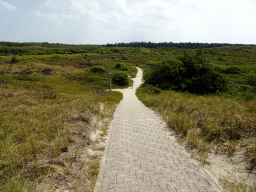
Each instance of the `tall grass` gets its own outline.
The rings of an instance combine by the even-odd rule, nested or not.
[[[187,93],[182,93],[171,91],[163,91],[159,94],[149,93],[145,87],[138,88],[137,95],[140,100],[148,106],[153,108],[160,112],[166,120],[171,128],[175,129],[180,134],[187,138],[188,144],[192,147],[196,147],[203,151],[213,149],[217,152],[224,152],[231,154],[235,151],[236,145],[246,143],[246,147],[248,154],[248,158],[255,166],[256,154],[256,147],[255,143],[256,133],[256,101],[235,100],[217,96],[215,95],[210,95],[200,96]]]
[[[0,69],[9,68],[8,73],[1,74],[0,89],[0,191],[35,191],[38,184],[39,184],[55,170],[53,165],[49,166],[49,162],[68,150],[70,145],[73,141],[73,136],[74,132],[71,126],[72,123],[78,121],[84,122],[87,126],[82,129],[88,129],[85,133],[90,134],[89,127],[93,117],[100,114],[100,103],[103,103],[112,115],[114,111],[113,109],[122,98],[121,93],[113,92],[109,93],[104,91],[104,82],[100,75],[93,75],[100,81],[90,85],[82,82],[78,79],[70,80],[69,77],[84,73],[84,68],[75,68],[74,66],[66,65],[60,66],[62,61],[50,62],[50,64],[43,64],[37,61],[24,63],[20,62],[9,66],[9,63],[3,63]],[[29,71],[29,74],[21,75],[25,70]],[[48,68],[49,73],[44,72],[44,68]],[[85,138],[89,137],[88,134]]]

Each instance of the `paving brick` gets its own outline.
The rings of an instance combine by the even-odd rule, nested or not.
[[[122,188],[124,186],[121,184],[109,184],[109,187],[107,188],[111,189]]]
[[[123,93],[123,99],[118,105],[112,122],[109,129],[108,138],[106,142],[105,159],[101,167],[95,191],[97,192],[104,191],[124,191],[122,192],[131,191],[168,191],[173,192],[186,190],[187,191],[221,191],[207,173],[187,155],[183,147],[178,145],[174,137],[170,135],[170,131],[165,127],[167,126],[155,113],[140,102],[135,95],[136,88],[141,84],[142,72],[139,68],[138,76],[134,79],[134,89],[129,88],[121,90],[115,90]]]

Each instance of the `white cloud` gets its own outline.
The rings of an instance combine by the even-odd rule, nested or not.
[[[38,11],[34,11],[34,14],[40,17],[46,18],[50,19],[55,22],[59,25],[62,25],[64,22],[63,18],[57,14],[53,13],[42,13]]]
[[[41,14],[43,14],[48,17],[60,24],[64,24],[64,21],[66,18],[73,19],[83,18],[84,20],[87,16],[87,19],[92,19],[92,22],[103,22],[107,23],[108,21],[108,17],[106,14],[100,13],[100,8],[101,4],[98,1],[94,0],[45,0],[43,4],[41,6],[41,11],[40,9]],[[60,22],[61,19],[63,22]]]
[[[43,24],[45,29],[49,25],[59,24],[53,30],[50,26],[48,31],[55,30],[53,34],[58,34],[56,39],[61,39],[63,34],[63,42],[70,37],[69,42],[72,42],[71,35],[76,39],[76,43],[108,43],[138,41],[146,41],[157,42],[161,41],[186,42],[213,42],[256,43],[256,37],[254,36],[256,29],[252,22],[256,15],[256,3],[252,0],[225,0],[206,1],[200,0],[105,0],[44,0],[40,8],[33,13],[38,17],[39,25]],[[43,20],[50,20],[55,23],[39,22]],[[4,2],[0,0],[0,6]],[[107,4],[107,9],[103,6]]]
[[[11,10],[15,10],[17,8],[15,6],[4,1],[0,0],[0,8],[3,7],[1,8],[6,8]]]

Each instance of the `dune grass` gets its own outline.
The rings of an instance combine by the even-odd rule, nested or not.
[[[206,152],[224,154],[229,157],[235,153],[238,147],[244,150],[244,159],[249,162],[250,168],[251,170],[255,169],[256,163],[256,100],[247,101],[242,99],[238,100],[217,96],[219,95],[208,95],[200,96],[188,93],[184,93],[172,91],[163,91],[161,92],[155,91],[144,85],[137,90],[137,96],[145,105],[150,107],[159,112],[167,122],[170,129],[175,130],[178,135],[180,135],[186,146],[199,150],[202,162],[208,164]],[[228,184],[230,190],[235,187],[239,191],[250,191],[248,187],[242,183],[244,182],[239,180],[239,186]]]
[[[217,96],[218,95],[210,95],[200,96],[187,93],[182,93],[171,91],[162,91],[161,93],[157,94],[147,92],[145,88],[141,87],[137,92],[137,96],[147,105],[155,109],[161,113],[171,127],[187,138],[189,144],[198,148],[203,151],[214,148],[218,151],[226,152],[231,154],[235,151],[235,146],[239,144],[246,144],[248,152],[248,157],[253,164],[256,160],[256,147],[255,143],[256,133],[256,101],[251,101],[247,102],[243,100],[235,100]]]
[[[0,64],[0,71],[5,71],[0,77],[0,191],[36,191],[36,186],[55,171],[54,166],[50,162],[61,154],[69,150],[69,146],[73,141],[74,131],[70,123],[79,122],[83,122],[89,128],[84,137],[87,138],[90,133],[90,125],[94,117],[101,114],[100,109],[100,103],[104,104],[105,108],[109,110],[109,116],[113,115],[115,106],[122,98],[122,94],[118,92],[104,92],[108,87],[107,75],[93,74],[90,73],[90,66],[86,66],[82,68],[76,66],[82,55],[73,57],[63,58],[55,61],[52,57],[44,57],[44,60],[35,57],[32,62],[26,57],[14,64],[4,61]],[[93,162],[91,172],[94,171],[93,175],[97,174],[98,168],[96,162]],[[74,59],[73,63],[69,64],[66,59]],[[83,75],[83,79],[75,78]],[[87,142],[85,138],[84,142]]]
[[[63,175],[72,175],[62,161],[56,159],[71,148],[77,135],[81,139],[81,143],[90,143],[89,137],[91,124],[95,117],[110,118],[114,112],[115,106],[123,97],[120,93],[103,91],[108,89],[108,73],[125,70],[129,76],[135,77],[137,70],[133,66],[137,66],[146,69],[148,61],[160,61],[166,59],[175,58],[182,54],[183,49],[177,49],[117,48],[89,47],[84,54],[70,54],[27,55],[17,56],[17,62],[12,62],[12,56],[6,56],[0,57],[0,191],[36,191],[36,187],[55,172],[59,172],[61,179]],[[256,71],[255,62],[256,48],[238,48],[230,47],[204,49],[207,58],[212,66],[217,68],[230,79],[229,92],[222,92],[215,95],[197,95],[168,91],[154,90],[153,92],[144,87],[140,88],[137,93],[138,97],[147,105],[159,111],[164,117],[171,127],[184,136],[190,146],[205,151],[211,150],[232,155],[239,144],[246,149],[247,160],[251,162],[252,167],[256,163],[255,120],[255,87],[247,84],[246,75]],[[90,189],[92,189],[99,167],[97,157],[90,162],[87,176],[92,178]],[[108,123],[98,126],[102,131],[102,136],[106,135]],[[70,158],[70,164],[78,161],[79,153],[74,149],[75,157]],[[104,73],[93,72],[93,67],[100,67]],[[74,131],[74,124],[82,122],[84,127],[79,127]],[[100,107],[103,103],[107,112],[102,113]],[[122,88],[126,87],[113,84],[111,88]],[[119,69],[115,68],[118,63],[125,67]],[[84,162],[80,162],[79,166],[83,166]],[[61,171],[57,166],[62,166]]]

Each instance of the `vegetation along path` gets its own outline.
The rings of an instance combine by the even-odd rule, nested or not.
[[[151,110],[139,101],[135,94],[136,88],[140,87],[142,76],[142,70],[138,68],[138,75],[133,79],[135,87],[122,90],[117,90],[123,92],[123,99],[118,106],[111,124],[106,145],[105,156],[102,163],[96,187],[96,191],[100,192],[111,191],[162,191],[196,191],[200,192],[203,191],[208,192],[212,191],[216,192],[221,190],[211,177],[195,162],[188,156],[183,147],[179,146],[166,127],[166,124]]]

